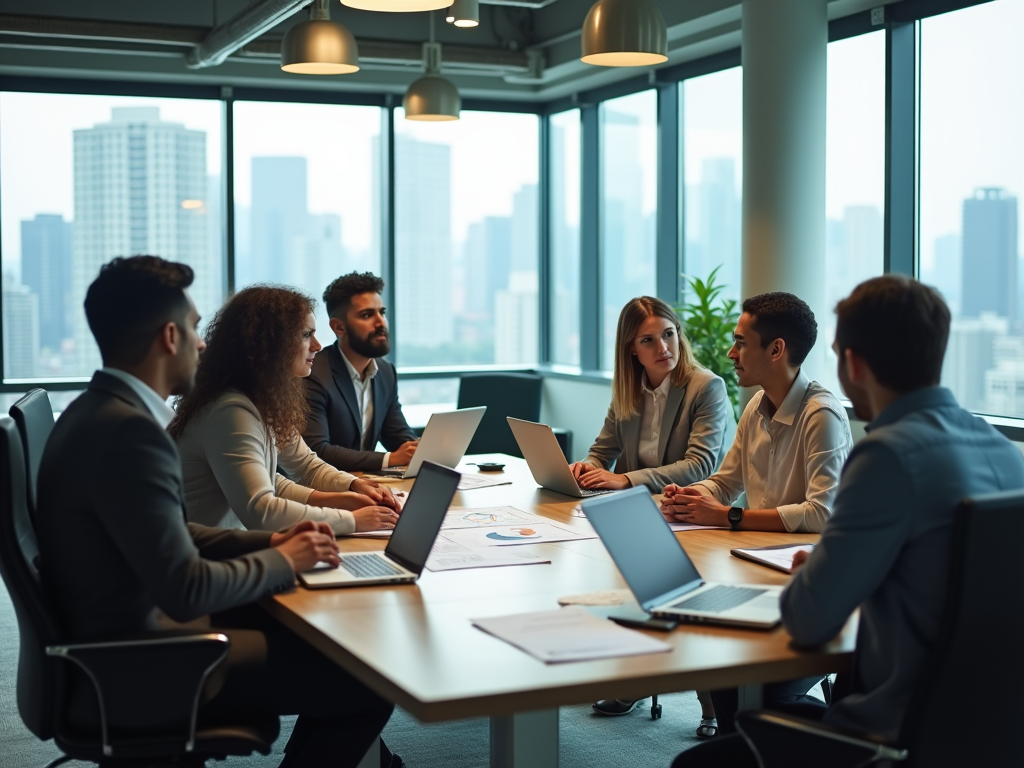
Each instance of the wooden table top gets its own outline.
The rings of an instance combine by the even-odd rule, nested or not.
[[[502,715],[613,698],[631,698],[674,691],[717,688],[795,678],[844,670],[854,645],[856,622],[853,618],[839,637],[814,652],[793,649],[785,629],[762,631],[685,624],[670,633],[650,632],[673,646],[670,653],[548,665],[471,625],[471,618],[555,609],[560,596],[627,587],[599,539],[589,540],[517,546],[520,551],[551,557],[552,563],[423,573],[417,584],[317,590],[298,589],[269,598],[264,604],[273,615],[378,693],[425,722]],[[733,583],[784,584],[789,576],[729,555],[731,547],[813,542],[817,535],[707,530],[676,534],[706,580]],[[468,461],[493,460],[506,462],[505,475],[513,484],[458,492],[452,506],[467,507],[512,506],[573,527],[589,529],[587,522],[570,514],[576,500],[538,487],[523,460],[500,455],[467,457]],[[382,539],[344,538],[338,541],[343,551],[381,550],[387,543]],[[408,489],[413,481],[403,481],[391,487]]]

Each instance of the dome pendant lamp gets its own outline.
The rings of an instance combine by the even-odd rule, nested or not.
[[[407,90],[403,99],[403,107],[406,119],[421,121],[447,121],[458,120],[461,107],[461,98],[455,85],[445,78],[440,76],[441,52],[441,44],[434,42],[434,22],[431,14],[430,19],[430,42],[423,44],[425,75],[411,84]]]
[[[281,46],[281,67],[285,72],[314,75],[334,75],[349,74],[359,70],[357,43],[349,30],[340,24],[331,21],[328,5],[329,0],[314,0],[310,13],[310,19],[295,25],[286,33]]]
[[[446,15],[446,21],[462,28],[471,27],[475,27],[479,25],[479,0],[455,0],[448,9]]]
[[[411,12],[430,11],[444,9],[452,5],[453,0],[341,0],[342,4],[353,8],[371,11],[394,12]]]
[[[604,66],[643,66],[667,62],[667,28],[663,15],[652,0],[597,0],[588,13],[582,29],[582,62],[590,64]]]

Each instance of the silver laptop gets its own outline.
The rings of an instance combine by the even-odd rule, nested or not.
[[[721,624],[769,630],[781,621],[779,599],[783,586],[717,584],[704,581],[669,526],[646,487],[638,487],[603,498],[583,501],[582,506],[588,519],[597,532],[641,608],[655,616],[679,621]]]
[[[429,462],[424,462],[384,552],[346,553],[341,555],[341,565],[336,569],[321,567],[298,575],[307,588],[342,587],[415,582],[421,573],[458,486],[460,474],[454,470]]]
[[[555,435],[548,425],[507,417],[512,432],[536,482],[543,487],[577,498],[582,498],[613,493],[611,489],[582,489],[573,475]]]
[[[456,467],[463,457],[486,410],[486,406],[431,414],[415,452],[408,466],[383,469],[377,474],[400,478],[411,478],[416,477],[423,463],[428,461],[452,468]]]

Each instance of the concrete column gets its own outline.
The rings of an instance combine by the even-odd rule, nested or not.
[[[781,289],[796,294],[811,306],[822,329],[832,308],[825,306],[825,178],[827,15],[826,0],[742,0],[743,132],[743,191],[742,297]],[[832,341],[820,338],[808,361],[818,358],[817,348]]]

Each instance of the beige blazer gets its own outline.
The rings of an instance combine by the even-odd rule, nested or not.
[[[279,452],[251,400],[240,392],[226,392],[190,421],[177,444],[181,456],[187,520],[210,526],[277,531],[304,520],[329,523],[336,534],[351,534],[355,529],[354,519],[350,511],[313,506],[306,503],[313,491],[347,491],[355,476],[338,470],[319,459],[300,438]],[[300,479],[301,486],[276,472],[278,465],[291,476]]]
[[[735,420],[732,406],[728,399],[724,382],[721,378],[702,368],[695,368],[683,387],[670,387],[662,419],[658,450],[660,465],[656,467],[641,467],[638,455],[640,428],[640,415],[618,421],[610,408],[601,432],[589,451],[586,461],[597,468],[609,469],[615,464],[615,471],[628,477],[633,486],[645,485],[654,493],[660,493],[666,484],[674,483],[683,486],[708,478],[720,465],[735,432]]]

